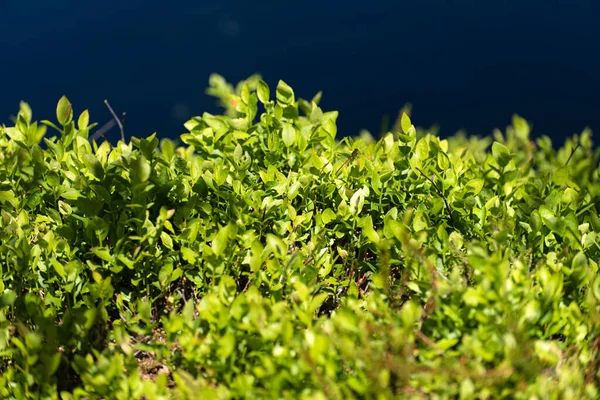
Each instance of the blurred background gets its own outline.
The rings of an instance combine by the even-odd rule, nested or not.
[[[468,134],[487,135],[510,124],[512,113],[518,113],[533,124],[533,136],[548,135],[556,145],[588,126],[600,130],[600,0],[443,1],[439,0],[400,1],[320,1],[316,2],[266,1],[179,1],[105,0],[101,1],[41,0],[0,0],[0,122],[10,123],[9,117],[16,114],[21,100],[31,103],[35,120],[55,119],[56,102],[64,94],[72,101],[77,115],[86,108],[91,111],[91,120],[103,125],[112,118],[102,101],[107,98],[117,113],[126,112],[125,136],[146,136],[158,131],[158,136],[176,138],[185,131],[183,124],[189,117],[207,112],[220,112],[215,99],[204,94],[210,73],[217,72],[233,83],[259,72],[272,89],[281,78],[293,87],[297,96],[309,99],[319,90],[323,90],[322,109],[339,111],[338,128],[340,136],[353,136],[365,128],[377,137],[386,115],[392,124],[405,103],[412,103],[412,122],[421,127],[439,126],[441,137],[463,130]],[[116,127],[107,136],[115,141],[120,135]]]

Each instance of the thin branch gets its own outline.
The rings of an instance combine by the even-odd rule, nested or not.
[[[342,168],[357,155],[359,151],[358,149],[354,149],[353,151],[344,162],[338,169],[336,172],[335,176],[336,178]]]
[[[453,228],[455,225],[451,211],[449,204],[446,198],[441,191],[437,186],[434,181],[425,174],[423,172],[420,168],[416,167],[423,176],[424,177],[431,182],[433,186],[436,190],[439,195],[443,200],[445,204],[445,206],[450,217],[452,224]]]
[[[577,146],[575,146],[572,150],[570,155],[564,166],[566,167],[570,161],[572,157],[579,147],[580,147],[581,144],[578,140]]]
[[[92,141],[96,139],[100,136],[104,138],[104,139],[108,141],[108,140],[105,135],[105,133],[109,131],[110,129],[116,125],[116,122],[113,120],[111,120],[108,122],[99,129],[90,137],[90,141]]]
[[[443,351],[439,346],[425,335],[421,330],[417,329],[414,331],[417,337],[426,344],[433,349]]]
[[[104,102],[113,116],[116,122],[120,129],[121,136],[121,140],[125,143],[125,139],[123,125],[112,108],[108,102],[108,100],[104,100]]]

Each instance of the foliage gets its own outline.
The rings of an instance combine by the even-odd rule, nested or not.
[[[459,136],[443,139],[417,129],[404,113],[397,129],[376,140],[368,134],[336,141],[336,112],[324,112],[319,106],[320,94],[310,101],[296,98],[293,89],[281,80],[273,92],[257,75],[233,87],[215,74],[208,90],[227,108],[224,115],[203,114],[188,121],[180,144],[153,135],[116,144],[91,142],[88,111],[77,116],[66,97],[59,99],[55,122],[33,122],[30,106],[23,102],[14,125],[0,130],[0,393],[1,397],[80,398],[345,398],[598,398],[600,378],[600,278],[598,274],[600,219],[599,152],[593,148],[589,129],[571,138],[556,152],[547,136],[531,141],[528,123],[516,115],[506,132],[483,138]],[[58,136],[48,137],[47,128],[58,131]]]

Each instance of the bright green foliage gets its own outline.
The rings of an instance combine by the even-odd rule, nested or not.
[[[272,90],[256,75],[234,87],[214,74],[208,93],[219,98],[226,110],[224,115],[203,114],[186,122],[182,145],[152,136],[112,146],[88,141],[91,125],[87,110],[75,117],[69,99],[62,97],[57,105],[57,122],[32,123],[31,108],[23,102],[14,126],[0,129],[0,396],[16,398],[247,398],[445,398],[570,399],[599,398],[600,280],[598,273],[600,221],[599,151],[593,149],[589,130],[572,137],[556,152],[547,136],[531,142],[527,122],[517,116],[506,132],[483,138],[455,136],[444,140],[416,129],[405,113],[400,119],[401,132],[389,132],[376,141],[370,135],[336,141],[336,113],[319,109],[320,92],[311,102],[298,98],[283,80]],[[58,131],[60,136],[45,137],[47,125]]]

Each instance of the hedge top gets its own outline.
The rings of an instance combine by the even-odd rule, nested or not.
[[[33,122],[31,108],[23,102],[13,126],[0,128],[0,394],[4,397],[196,398],[382,398],[396,396],[423,398],[591,398],[599,396],[600,282],[598,275],[600,217],[599,151],[593,148],[589,129],[571,138],[557,151],[546,136],[532,142],[527,122],[516,115],[506,132],[483,138],[456,136],[445,139],[415,128],[406,112],[398,122],[398,129],[376,140],[369,134],[337,141],[336,114],[319,108],[320,93],[310,101],[296,98],[293,89],[280,80],[274,92],[256,75],[234,86],[213,74],[208,93],[220,99],[224,115],[203,114],[186,122],[181,145],[154,135],[112,145],[89,140],[92,128],[87,110],[77,116],[67,97],[59,99],[55,122]],[[60,134],[48,138],[48,126]]]

